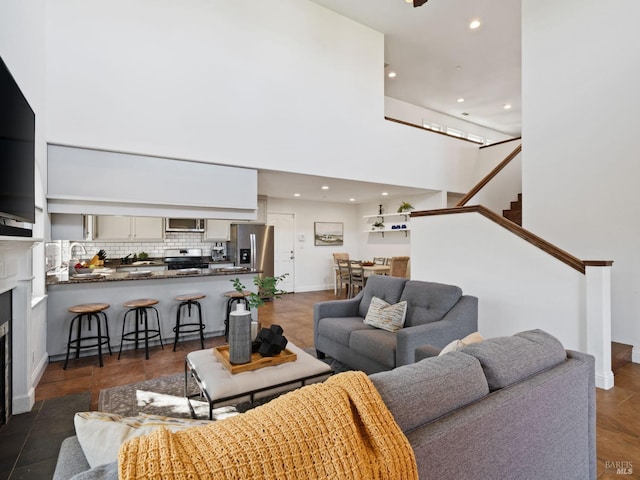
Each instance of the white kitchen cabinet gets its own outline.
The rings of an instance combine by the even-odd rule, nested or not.
[[[97,216],[96,219],[95,239],[103,241],[108,240],[142,241],[164,240],[164,222],[162,217],[140,217],[118,216]]]
[[[231,221],[227,220],[210,219],[206,219],[205,232],[205,240],[222,241],[230,241],[230,227]]]

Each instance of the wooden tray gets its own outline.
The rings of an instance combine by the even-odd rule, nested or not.
[[[265,367],[272,366],[294,361],[297,359],[297,355],[286,348],[278,355],[271,357],[264,357],[257,353],[252,353],[251,360],[249,363],[243,364],[232,364],[229,360],[229,345],[218,346],[213,348],[213,353],[222,364],[233,374],[259,369]]]

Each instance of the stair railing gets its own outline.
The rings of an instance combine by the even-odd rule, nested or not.
[[[520,144],[510,153],[495,167],[472,188],[456,205],[456,207],[463,207],[475,196],[515,158],[522,152],[522,145]]]

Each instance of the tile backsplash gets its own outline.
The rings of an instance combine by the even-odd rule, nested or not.
[[[165,249],[174,248],[201,248],[204,256],[209,256],[212,248],[216,246],[226,246],[226,242],[207,241],[203,240],[204,233],[194,232],[167,232],[164,241],[148,242],[99,242],[85,241],[81,242],[87,251],[87,255],[81,254],[81,248],[74,246],[74,258],[89,259],[101,249],[105,250],[107,254],[107,259],[120,259],[129,254],[133,255],[145,251],[151,258],[163,258]],[[68,261],[71,255],[70,248],[73,242],[64,240],[48,243],[46,247],[47,265],[48,269],[61,265]]]

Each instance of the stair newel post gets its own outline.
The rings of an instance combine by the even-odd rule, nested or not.
[[[611,271],[612,261],[603,261],[593,262],[585,261],[586,299],[586,330],[587,352],[595,356],[595,366],[596,386],[608,390],[614,386],[614,379],[611,361]]]

